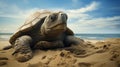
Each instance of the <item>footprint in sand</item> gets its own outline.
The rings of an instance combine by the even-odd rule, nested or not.
[[[119,52],[115,51],[111,52],[112,54],[112,56],[110,60],[113,61],[120,58],[120,56]]]
[[[91,67],[91,64],[90,63],[86,63],[82,62],[84,63],[78,63],[78,67]]]
[[[59,56],[60,54],[60,58],[61,57],[71,58],[70,53],[69,51],[62,50],[64,51],[60,52]]]
[[[0,57],[0,66],[6,65],[7,63],[8,58],[4,57]]]
[[[46,58],[46,56],[44,56],[41,58],[42,60]]]

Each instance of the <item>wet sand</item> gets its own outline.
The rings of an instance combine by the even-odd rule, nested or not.
[[[77,55],[69,51],[64,49],[63,47],[63,49],[47,50],[46,51],[42,50],[35,50],[34,53],[34,57],[30,60],[26,62],[22,62],[22,63],[15,60],[13,56],[11,54],[13,51],[13,49],[5,50],[0,50],[0,67],[120,67],[120,39],[108,39],[100,41],[98,40],[85,40],[89,47],[90,45],[92,49],[93,48],[95,48],[90,50],[94,53],[91,53],[88,51],[86,52],[89,53],[91,54],[89,54],[85,56],[83,56]],[[4,48],[2,47],[8,45],[9,45],[8,41],[0,41],[0,49]],[[98,51],[94,51],[98,49],[99,49],[101,50]]]

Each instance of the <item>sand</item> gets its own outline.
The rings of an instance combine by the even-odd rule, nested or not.
[[[0,67],[120,67],[120,39],[108,39],[104,40],[100,40],[102,41],[96,40],[85,40],[88,45],[86,45],[90,47],[89,49],[85,49],[85,50],[89,50],[90,51],[86,51],[87,55],[83,56],[81,55],[83,54],[78,54],[64,49],[65,48],[59,49],[49,50],[43,51],[45,50],[35,50],[34,53],[34,57],[30,60],[26,62],[22,62],[22,63],[15,60],[13,56],[11,54],[13,50],[14,49],[4,50],[0,50]],[[4,46],[9,45],[8,41],[0,41],[0,49],[4,48],[2,47]],[[90,48],[95,48],[93,49]],[[77,52],[79,53],[79,51]]]
[[[0,40],[0,50],[4,47],[8,45],[10,45],[8,41],[6,40]]]

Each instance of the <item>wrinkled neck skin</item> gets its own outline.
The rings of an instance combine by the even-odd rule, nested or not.
[[[45,29],[44,24],[43,24],[40,29],[40,32],[42,36],[45,36]]]

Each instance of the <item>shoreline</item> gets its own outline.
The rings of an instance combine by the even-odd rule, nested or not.
[[[85,42],[88,42],[95,43],[100,41],[101,42],[105,40],[99,40],[95,39],[97,40],[93,39],[84,39]]]

